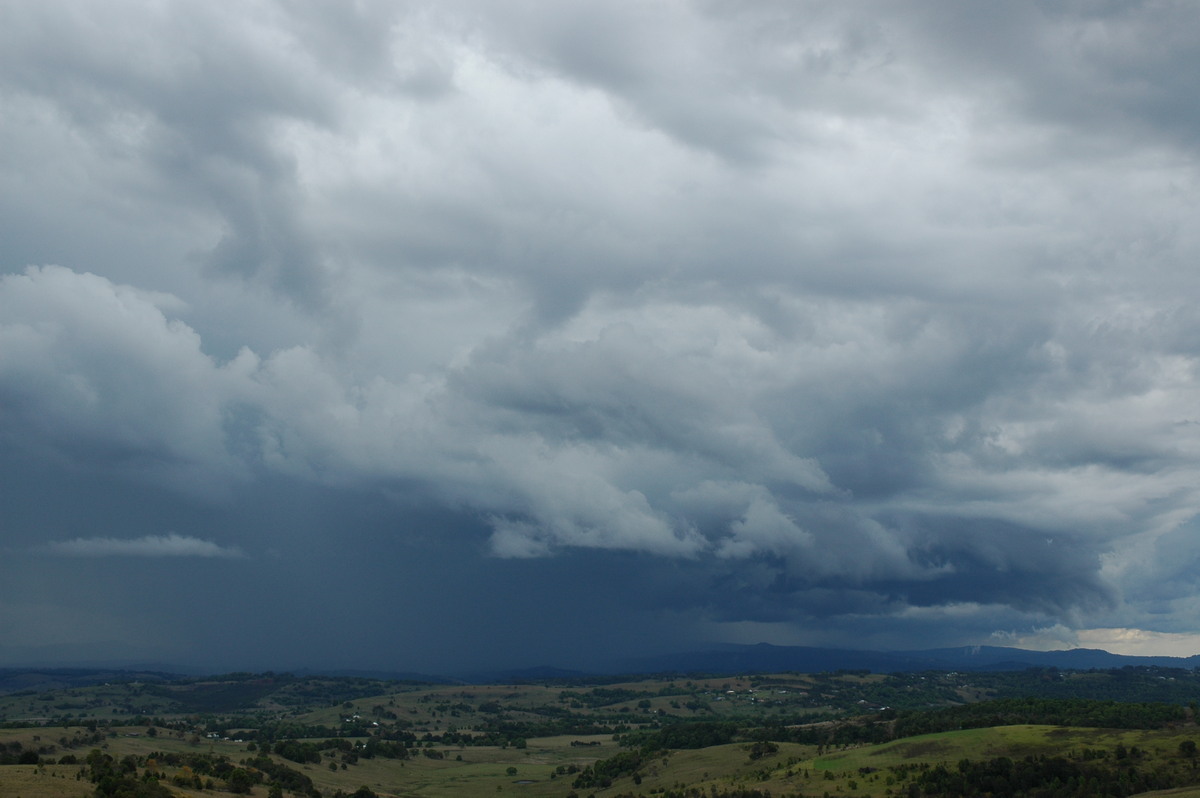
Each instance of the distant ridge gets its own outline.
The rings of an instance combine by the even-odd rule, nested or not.
[[[1169,667],[1190,669],[1200,666],[1200,657],[1136,656],[1119,655],[1096,649],[1074,649],[1058,651],[1033,651],[1009,647],[975,646],[909,651],[881,651],[780,646],[763,643],[755,645],[724,644],[700,651],[627,660],[615,663],[607,670],[613,672],[660,673],[702,673],[727,674],[781,671],[814,672],[842,670],[863,670],[882,673],[907,672],[928,670],[987,671],[1022,670],[1032,667],[1053,667],[1078,670],[1119,668],[1127,666]]]
[[[0,668],[0,694],[19,692],[40,692],[109,683],[148,682],[166,682],[181,678],[181,674],[156,671],[110,668]]]
[[[476,671],[459,675],[458,679],[467,683],[514,683],[572,681],[584,680],[597,676],[596,672],[588,672],[548,666],[536,666],[526,668],[480,671]]]
[[[617,660],[580,671],[547,666],[483,670],[437,674],[402,671],[337,669],[295,669],[280,671],[297,678],[328,676],[425,683],[503,683],[606,680],[635,675],[728,675],[781,672],[811,673],[840,671],[867,671],[879,673],[934,671],[1017,671],[1032,668],[1057,668],[1065,670],[1116,669],[1131,666],[1191,669],[1200,668],[1200,654],[1187,657],[1120,655],[1097,649],[1080,648],[1056,651],[1037,651],[995,646],[971,646],[905,651],[884,651],[787,646],[762,643],[754,645],[718,644],[690,652]],[[105,683],[162,682],[198,678],[195,668],[129,667],[0,668],[0,693],[39,692]]]
[[[420,672],[331,668],[329,669],[291,669],[286,672],[292,676],[305,678],[314,677],[336,677],[405,682],[423,684],[456,684],[459,680],[442,675],[437,675]]]
[[[1032,651],[1014,648],[983,646],[968,646],[907,653],[922,655],[943,661],[961,663],[960,669],[1001,670],[1021,669],[1032,666],[1074,669],[1103,669],[1135,666],[1173,667],[1190,669],[1200,666],[1200,654],[1189,657],[1119,655],[1098,649],[1079,648],[1056,651]],[[1006,663],[1013,663],[1017,668],[1007,667]]]

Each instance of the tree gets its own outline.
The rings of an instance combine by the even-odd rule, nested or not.
[[[229,775],[227,781],[227,785],[230,792],[237,794],[245,794],[250,792],[253,788],[254,780],[250,773],[241,768],[235,768]]]

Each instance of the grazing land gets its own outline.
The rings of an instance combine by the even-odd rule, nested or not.
[[[0,795],[21,798],[222,796],[337,798],[383,796],[629,796],[763,798],[767,796],[1097,796],[1160,795],[1200,797],[1200,730],[1195,723],[1200,681],[1192,670],[1125,667],[1115,671],[1032,670],[1014,673],[928,673],[883,675],[859,672],[540,681],[518,684],[438,684],[378,679],[240,673],[197,679],[107,673],[95,685],[76,672],[66,687],[54,679],[16,681],[43,685],[0,695]]]

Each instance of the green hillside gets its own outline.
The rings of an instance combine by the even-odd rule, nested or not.
[[[384,796],[623,796],[779,798],[783,796],[1125,796],[1154,792],[1185,796],[1200,783],[1194,706],[1183,694],[1175,702],[1036,696],[1038,686],[1098,685],[1109,695],[1114,683],[1146,685],[1142,695],[1127,688],[1129,698],[1150,699],[1161,692],[1163,673],[1024,674],[1031,696],[988,698],[1015,689],[1016,678],[1006,674],[1004,688],[977,675],[772,674],[740,677],[645,679],[598,684],[575,681],[501,685],[435,684],[246,673],[174,682],[130,682],[17,693],[0,699],[0,795],[22,798],[222,796],[334,798]],[[900,709],[879,699],[900,692]]]

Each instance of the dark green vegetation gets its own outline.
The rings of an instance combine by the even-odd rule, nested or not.
[[[322,798],[523,794],[534,796],[811,796],[1123,796],[1200,784],[1196,700],[1200,699],[1200,677],[1193,671],[1139,667],[1110,671],[1035,670],[1001,673],[938,673],[882,675],[859,672],[712,677],[644,678],[600,685],[567,680],[508,685],[427,684],[359,678],[314,678],[280,674],[241,674],[177,681],[143,680],[18,692],[0,696],[0,794],[34,798],[152,798],[233,795]]]

